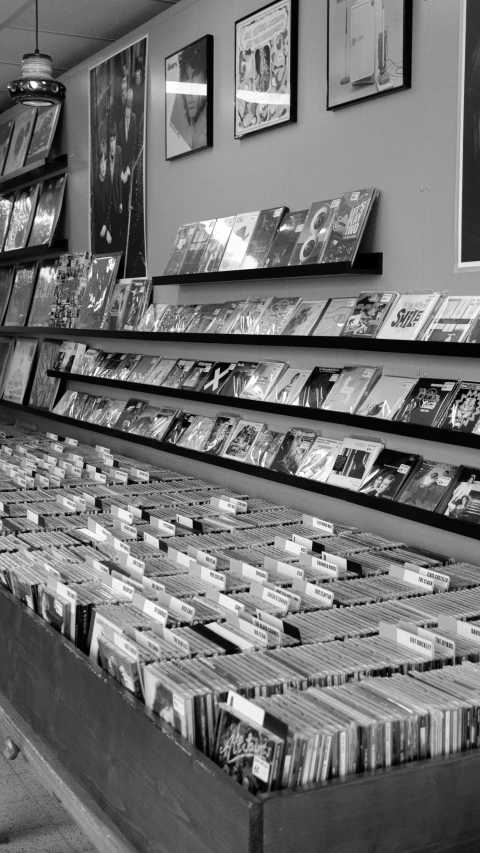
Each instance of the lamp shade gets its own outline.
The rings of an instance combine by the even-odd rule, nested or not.
[[[11,98],[16,103],[20,103],[31,106],[46,106],[60,103],[65,99],[66,89],[62,82],[52,79],[52,58],[46,54],[42,54],[37,49],[34,53],[25,54],[22,59],[22,76],[9,83],[8,87]]]

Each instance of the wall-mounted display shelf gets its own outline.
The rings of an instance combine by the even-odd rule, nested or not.
[[[56,158],[44,158],[13,172],[8,173],[0,177],[0,195],[11,190],[20,188],[33,182],[45,178],[51,178],[66,171],[68,166],[68,154],[63,154]]]
[[[57,256],[68,251],[68,241],[65,239],[58,239],[51,245],[44,245],[28,247],[21,249],[17,249],[0,253],[0,265],[4,266],[12,263],[33,261],[37,260],[41,260],[45,258]]]
[[[266,402],[195,391],[185,388],[172,388],[64,372],[49,370],[47,376],[103,387],[130,391],[136,395],[151,394],[213,404],[221,408],[245,409],[258,412],[285,415],[289,417],[311,420],[321,423],[334,423],[362,429],[411,437],[424,440],[480,449],[480,435],[468,433],[457,433],[451,430],[420,426],[416,424],[405,423],[328,410]]]
[[[212,454],[200,452],[135,434],[82,421],[29,406],[2,400],[2,407],[47,418],[52,421],[63,424],[70,429],[80,428],[88,431],[148,447],[171,454],[246,474],[317,494],[341,500],[430,526],[435,527],[480,541],[480,526],[407,505],[355,492],[325,483],[321,483],[303,478],[281,473]]]
[[[231,282],[241,283],[246,282],[262,282],[267,280],[294,279],[310,279],[328,276],[350,276],[381,275],[383,271],[383,253],[367,253],[357,255],[354,263],[344,262],[282,267],[264,268],[249,270],[237,270],[226,272],[222,272],[170,275],[171,276],[153,276],[153,285],[170,285],[221,284]]]

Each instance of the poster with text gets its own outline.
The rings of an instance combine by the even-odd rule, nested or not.
[[[165,58],[165,107],[166,159],[171,160],[213,146],[213,36],[207,35]]]

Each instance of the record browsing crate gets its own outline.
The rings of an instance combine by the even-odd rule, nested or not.
[[[477,791],[480,771],[480,749],[442,759],[427,760],[300,789],[282,791],[256,798],[174,731],[146,712],[144,706],[9,592],[0,587],[0,640],[3,651],[0,661],[0,707],[2,695],[139,853],[348,853],[478,853],[480,842],[480,814]]]

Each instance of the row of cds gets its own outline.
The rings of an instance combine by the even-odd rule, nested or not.
[[[51,435],[44,437],[4,423],[0,449],[0,583],[77,646],[125,688],[254,794],[316,782],[473,748],[479,741],[477,706],[480,648],[480,578],[478,567],[310,516],[151,465],[141,465],[104,447],[93,448]],[[459,715],[471,723],[458,726]]]
[[[347,262],[353,264],[372,208],[378,196],[376,188],[345,193],[338,198],[312,203],[308,209],[292,212],[284,206],[180,225],[164,272],[165,276],[258,269],[264,267],[280,267],[326,263]]]

